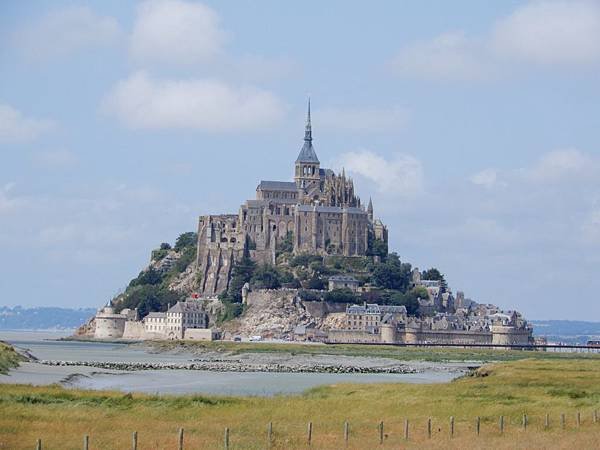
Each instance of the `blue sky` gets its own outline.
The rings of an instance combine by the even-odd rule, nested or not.
[[[0,244],[0,305],[97,306],[106,301],[147,263],[151,248],[195,227],[198,214],[236,211],[261,179],[291,179],[294,160],[301,146],[307,95],[312,96],[314,145],[323,165],[351,173],[362,198],[374,197],[375,213],[389,226],[391,247],[405,260],[421,268],[435,266],[445,273],[451,287],[476,300],[522,310],[529,318],[592,319],[599,315],[600,177],[598,134],[600,127],[600,3],[595,1],[467,1],[383,2],[319,1],[288,2],[266,1],[195,2],[162,0],[141,2],[6,1],[0,5]]]

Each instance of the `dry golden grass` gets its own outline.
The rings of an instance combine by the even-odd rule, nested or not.
[[[90,434],[90,449],[131,449],[131,432],[139,431],[139,449],[177,449],[177,429],[185,428],[185,449],[204,449],[223,448],[223,430],[230,427],[230,449],[265,449],[267,424],[273,422],[274,438],[272,449],[306,448],[307,422],[313,421],[313,449],[344,449],[343,424],[347,420],[350,425],[349,449],[389,448],[421,448],[462,449],[466,448],[523,449],[562,448],[577,449],[600,448],[600,423],[592,424],[592,413],[600,403],[600,361],[595,359],[573,359],[569,360],[525,360],[501,363],[480,369],[479,376],[462,378],[451,383],[430,385],[399,384],[353,385],[348,384],[316,388],[300,396],[280,396],[272,398],[245,398],[190,396],[184,397],[133,395],[112,392],[70,391],[58,387],[0,386],[0,449],[35,449],[36,438],[43,438],[43,449],[81,449],[84,434]],[[385,443],[379,445],[378,422],[384,420]],[[505,416],[505,434],[499,435],[498,417]],[[433,420],[432,439],[427,439],[427,417]],[[450,437],[449,416],[455,416],[455,435]],[[409,440],[404,440],[404,419],[409,418]],[[481,416],[481,435],[475,434],[475,419]],[[559,421],[561,412],[566,414],[566,428],[561,430]],[[550,414],[551,424],[549,431],[544,429],[545,413]],[[528,414],[528,427],[524,431],[521,426],[523,413]],[[576,412],[581,412],[581,426],[576,425]]]

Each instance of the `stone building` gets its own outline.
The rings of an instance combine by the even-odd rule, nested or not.
[[[303,145],[295,161],[293,181],[277,181],[263,180],[257,185],[255,199],[247,200],[240,208],[237,214],[207,215],[199,217],[197,264],[201,279],[200,294],[214,295],[227,289],[233,262],[243,256],[246,251],[257,262],[274,263],[277,244],[285,239],[291,239],[294,254],[305,253],[324,255],[361,256],[367,254],[370,240],[378,239],[387,243],[387,227],[374,218],[372,201],[365,207],[355,192],[352,179],[346,176],[344,171],[339,175],[330,169],[322,168],[313,145],[311,118],[309,101]]]
[[[365,303],[364,305],[349,305],[346,310],[346,317],[344,329],[355,331],[362,331],[372,333],[379,333],[381,324],[386,322],[401,323],[405,323],[407,316],[407,311],[405,306],[382,305]]]
[[[328,290],[331,291],[337,289],[349,289],[353,291],[357,291],[359,286],[359,281],[352,276],[346,275],[334,275],[329,277],[328,282]]]
[[[183,339],[185,335],[186,329],[208,329],[208,318],[207,314],[203,308],[201,302],[191,300],[191,301],[178,302],[167,310],[165,321],[165,334],[168,339]]]

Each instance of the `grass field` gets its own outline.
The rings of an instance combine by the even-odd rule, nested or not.
[[[315,388],[302,395],[267,398],[239,398],[196,396],[179,397],[66,390],[60,387],[0,386],[0,449],[35,449],[36,438],[43,438],[43,449],[81,449],[84,434],[90,435],[90,449],[131,448],[131,433],[138,431],[139,449],[177,449],[179,427],[185,428],[184,445],[185,449],[204,449],[223,448],[224,428],[230,428],[230,449],[265,449],[267,424],[273,422],[273,448],[307,448],[307,423],[313,422],[312,449],[344,449],[343,424],[348,421],[350,428],[348,448],[357,449],[386,448],[481,448],[510,449],[556,448],[583,449],[600,447],[600,423],[592,423],[592,413],[600,404],[600,359],[572,357],[559,359],[526,359],[489,365],[479,369],[476,376],[465,377],[446,384],[419,385],[409,384],[343,385]],[[378,423],[384,421],[384,444],[379,444]],[[500,435],[498,424],[500,415],[505,416],[505,433]],[[450,438],[449,416],[455,416],[455,434]],[[481,416],[481,433],[477,437],[475,430],[476,416]],[[409,440],[404,440],[404,421],[409,418]],[[433,425],[431,440],[427,435],[427,420],[431,416]],[[544,430],[545,413],[550,415],[550,429]],[[561,412],[566,416],[565,430],[559,425]],[[523,413],[528,415],[528,428],[522,429]],[[575,424],[578,411],[581,415],[581,426]]]

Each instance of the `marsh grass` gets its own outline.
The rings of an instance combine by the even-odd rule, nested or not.
[[[0,385],[0,448],[34,449],[36,438],[43,438],[44,449],[79,449],[84,434],[90,434],[91,449],[130,448],[132,431],[138,431],[139,449],[177,449],[177,429],[185,428],[185,449],[205,449],[222,448],[224,427],[230,427],[230,449],[265,449],[267,424],[273,422],[273,448],[283,449],[306,448],[307,422],[313,422],[313,449],[343,449],[343,422],[350,422],[349,449],[379,448],[378,423],[383,420],[385,439],[381,448],[438,448],[442,449],[485,448],[600,448],[600,423],[592,424],[592,411],[600,407],[600,359],[577,358],[567,360],[549,360],[527,359],[484,366],[472,375],[447,384],[385,384],[365,385],[345,384],[316,387],[296,396],[254,397],[241,398],[193,395],[187,396],[163,396],[109,392],[67,390],[58,386],[36,387],[17,385]],[[404,440],[404,419],[409,417],[409,441]],[[455,435],[450,437],[449,416],[455,416]],[[432,439],[427,439],[427,417],[432,417]],[[498,420],[501,415],[505,417],[505,432],[500,436]],[[560,429],[559,419],[561,412],[567,416],[566,429]],[[481,417],[481,434],[477,437],[475,430],[476,416]],[[550,413],[551,425],[549,430],[544,430],[544,415]],[[522,414],[529,417],[527,430],[522,429]],[[582,413],[582,424],[577,428],[575,418],[578,411]]]
[[[15,351],[13,347],[1,341],[0,342],[0,374],[7,374],[8,370],[14,367],[18,366],[19,362],[24,361],[25,358],[20,355]]]

